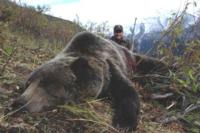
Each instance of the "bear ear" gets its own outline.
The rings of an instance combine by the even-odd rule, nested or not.
[[[85,58],[81,57],[72,62],[72,65],[71,63],[70,67],[74,74],[77,78],[77,79],[84,80],[88,79],[92,70],[91,66],[89,64],[88,60]]]
[[[70,66],[70,67],[73,71],[77,71],[78,68],[79,70],[82,69],[89,67],[89,65],[88,61],[84,58],[82,57],[78,57],[80,58],[77,58],[74,60],[72,62]]]

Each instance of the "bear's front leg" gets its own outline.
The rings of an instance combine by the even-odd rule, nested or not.
[[[139,107],[138,97],[135,92],[132,92],[127,90],[125,90],[129,88],[124,88],[123,87],[124,91],[121,89],[120,88],[116,88],[115,87],[116,91],[119,89],[120,91],[117,92],[113,95],[114,99],[113,107],[114,109],[113,125],[116,127],[117,127],[130,130],[135,130],[137,126],[138,123]],[[130,87],[129,89],[131,89]],[[117,93],[119,94],[116,94]]]
[[[114,67],[111,67],[111,74],[112,74],[110,86],[110,91],[113,102],[113,104],[112,106],[114,110],[113,125],[118,128],[122,129],[126,129],[129,131],[136,130],[137,124],[138,126],[139,109],[140,107],[138,95],[136,91],[134,89],[130,80],[124,76],[121,72]]]

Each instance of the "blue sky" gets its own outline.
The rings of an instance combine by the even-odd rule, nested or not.
[[[50,5],[51,6],[63,4],[68,4],[73,3],[80,2],[80,0],[17,0],[15,1],[19,1],[23,3],[26,3],[33,6],[42,5]]]
[[[107,21],[110,26],[112,26],[116,24],[121,24],[128,28],[129,26],[133,25],[134,21],[136,17],[138,18],[138,22],[142,22],[143,21],[148,22],[149,18],[158,17],[156,16],[166,17],[173,13],[171,12],[176,12],[183,9],[186,2],[187,1],[189,1],[191,4],[188,11],[193,14],[194,13],[200,8],[200,0],[15,0],[16,1],[20,1],[29,5],[34,5],[32,6],[41,5],[48,5],[50,8],[50,12],[47,13],[54,16],[60,17],[64,19],[71,20],[73,21],[76,17],[76,15],[78,15],[80,19],[81,22],[85,23],[89,21],[95,22],[99,23]],[[197,3],[197,7],[194,6],[194,1],[198,2]]]

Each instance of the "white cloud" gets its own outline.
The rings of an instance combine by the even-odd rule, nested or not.
[[[183,8],[184,0],[120,0],[89,0],[81,0],[80,2],[76,3],[66,4],[62,4],[53,6],[52,4],[51,9],[52,14],[66,18],[70,17],[70,19],[74,16],[75,18],[75,14],[78,14],[81,19],[81,20],[86,21],[98,21],[96,22],[108,21],[112,24],[115,23],[119,23],[128,24],[133,23],[135,17],[140,18],[144,18],[154,16],[156,16],[160,14],[163,14],[172,10],[178,10]]]

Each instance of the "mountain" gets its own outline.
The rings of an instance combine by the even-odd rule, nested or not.
[[[141,23],[139,28],[139,32],[135,35],[129,35],[129,40],[132,40],[132,43],[134,43],[135,48],[137,52],[153,56],[156,56],[157,52],[157,48],[159,47],[159,44],[164,44],[165,47],[173,47],[173,53],[176,55],[183,55],[184,51],[184,50],[187,46],[187,43],[196,40],[200,40],[200,29],[199,31],[200,23],[200,19],[190,14],[185,13],[182,18],[180,22],[177,23],[177,25],[170,28],[170,20],[166,19],[165,22],[166,24],[162,24],[161,21],[156,21],[156,18],[154,21],[154,30],[151,30],[147,32],[145,30],[145,24]],[[177,46],[172,46],[172,44],[174,44]],[[167,24],[168,22],[169,24],[168,26]]]

